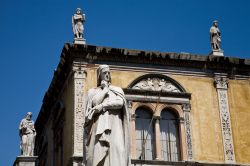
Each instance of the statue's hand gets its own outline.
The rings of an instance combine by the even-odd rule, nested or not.
[[[104,88],[109,86],[109,83],[107,81],[103,80],[101,82],[101,87]]]
[[[95,114],[98,113],[100,113],[101,112],[103,108],[102,104],[100,104],[96,106],[91,109],[93,110]]]
[[[101,86],[104,92],[104,93],[108,93],[109,89],[109,83],[107,81],[103,80],[101,82]]]

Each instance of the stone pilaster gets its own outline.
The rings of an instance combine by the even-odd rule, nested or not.
[[[220,75],[216,75],[214,79],[215,79],[215,86],[217,90],[218,99],[219,105],[220,116],[222,133],[223,142],[224,150],[224,159],[226,163],[235,163],[235,156],[233,142],[231,125],[230,114],[228,102],[228,96],[227,92],[228,86],[228,78],[225,76]]]
[[[73,158],[72,156],[73,162],[73,166],[76,165],[78,166],[83,161],[79,161],[78,159],[79,157],[83,157],[83,137],[84,119],[84,115],[85,89],[85,85],[86,73],[84,69],[79,66],[75,66],[73,67],[74,75],[74,128],[73,147]],[[77,157],[77,160],[73,160],[76,159]]]
[[[156,148],[156,160],[162,160],[161,149],[161,140],[160,125],[160,116],[156,116],[154,117],[155,121],[155,127],[154,125],[155,129],[155,138],[156,146],[155,144]]]
[[[187,151],[187,159],[188,161],[192,161],[193,159],[193,154],[192,139],[191,128],[190,115],[191,105],[189,104],[183,104],[182,109],[183,107],[184,114],[184,118],[185,134],[186,139]]]

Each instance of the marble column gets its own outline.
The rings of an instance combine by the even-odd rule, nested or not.
[[[161,140],[160,125],[160,116],[156,116],[154,117],[155,121],[155,141],[156,145],[155,143],[156,153],[156,160],[162,160],[161,151]]]
[[[215,75],[215,79],[214,77],[215,82],[215,86],[217,90],[218,100],[220,115],[221,127],[222,131],[222,135],[224,150],[224,159],[226,163],[235,163],[235,157],[233,141],[232,134],[231,123],[229,107],[228,102],[228,96],[227,92],[228,88],[228,79],[225,75],[219,74],[221,75]]]
[[[187,150],[186,148],[187,152],[187,159],[188,161],[192,161],[193,159],[193,155],[192,140],[191,128],[190,115],[191,105],[189,104],[183,104],[182,109],[183,107],[184,114],[184,118],[185,134],[186,140]]]
[[[131,157],[132,159],[136,159],[136,128],[135,123],[136,117],[134,116],[137,116],[133,113],[132,112],[132,101],[128,101],[127,103],[129,112],[130,112],[131,116],[130,121],[131,137]]]
[[[181,158],[182,161],[186,161],[187,159],[187,147],[185,133],[185,128],[184,117],[180,117],[179,122],[179,130],[180,142]]]
[[[132,159],[136,159],[136,128],[135,123],[136,117],[135,119],[135,114],[132,114],[131,117],[131,157]]]

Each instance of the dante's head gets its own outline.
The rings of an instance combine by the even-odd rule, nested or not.
[[[110,83],[111,83],[111,79],[110,70],[108,65],[100,65],[97,70],[97,86],[100,86],[101,85],[101,81],[104,80]]]
[[[26,116],[27,121],[28,120],[31,120],[32,114],[31,112],[28,112]]]

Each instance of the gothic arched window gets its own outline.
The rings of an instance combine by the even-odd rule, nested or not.
[[[150,111],[149,110],[142,107],[141,107],[137,109],[135,113],[136,115],[136,157],[139,159],[148,160],[152,160],[154,155],[154,133],[152,121],[152,115]]]
[[[170,161],[179,161],[180,159],[180,151],[179,130],[178,117],[172,110],[164,109],[161,113],[160,125],[161,137],[161,148],[162,156],[163,160]]]

